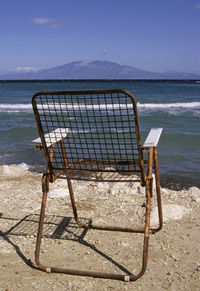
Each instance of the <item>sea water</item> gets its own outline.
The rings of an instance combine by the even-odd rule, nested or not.
[[[39,91],[87,90],[102,89],[125,89],[131,92],[135,97],[137,102],[142,140],[143,142],[151,128],[162,127],[163,131],[158,147],[159,159],[159,165],[162,183],[169,182],[179,182],[186,185],[200,186],[200,81],[183,81],[119,80],[60,80],[58,81],[0,81],[0,165],[23,165],[31,170],[40,172],[45,169],[45,161],[42,152],[36,152],[29,142],[38,137],[38,134],[32,108],[31,100],[33,95]]]

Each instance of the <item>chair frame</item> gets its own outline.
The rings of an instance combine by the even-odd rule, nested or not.
[[[32,100],[33,108],[38,128],[40,139],[36,139],[32,143],[35,147],[43,150],[47,161],[47,168],[42,178],[42,191],[43,193],[41,207],[39,224],[35,252],[35,261],[38,268],[49,273],[53,272],[57,273],[61,273],[101,278],[113,279],[127,281],[134,281],[141,277],[145,272],[147,265],[148,255],[149,237],[151,233],[155,233],[161,229],[163,225],[160,185],[159,170],[157,149],[157,145],[162,129],[156,137],[151,131],[147,139],[142,148],[139,130],[139,124],[136,103],[133,95],[129,92],[117,89],[117,90],[78,91],[66,92],[39,92],[34,95]],[[133,103],[135,124],[140,164],[140,172],[141,178],[133,181],[140,181],[141,185],[145,188],[146,203],[145,216],[145,222],[144,226],[137,228],[108,225],[107,226],[101,225],[85,224],[81,222],[78,215],[72,183],[71,173],[74,172],[69,168],[64,141],[66,134],[65,135],[61,133],[58,137],[54,133],[55,141],[51,143],[51,132],[48,139],[45,135],[41,121],[39,111],[37,107],[37,98],[43,96],[47,97],[49,96],[71,94],[77,96],[80,94],[124,94],[129,97]],[[63,179],[64,177],[67,181],[74,217],[76,222],[79,227],[87,229],[96,229],[110,231],[114,231],[144,233],[143,253],[141,270],[135,275],[114,274],[99,272],[64,268],[60,268],[45,266],[40,263],[40,251],[42,238],[42,234],[44,222],[47,197],[49,190],[49,184],[52,183],[57,179]],[[150,228],[150,220],[151,200],[153,193],[153,169],[155,173],[155,177],[157,201],[158,210],[159,226],[154,229]],[[56,172],[52,165],[54,157],[55,144],[59,144],[61,150],[61,154],[64,165],[63,169]],[[143,151],[145,148],[148,152],[147,171],[145,172],[144,166]]]

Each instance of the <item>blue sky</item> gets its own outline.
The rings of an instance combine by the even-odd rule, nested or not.
[[[0,52],[0,72],[50,68],[55,66],[80,60],[106,60],[147,70],[160,72],[171,70],[190,72],[200,72],[200,0],[73,0],[2,0],[0,12],[0,35],[1,39]]]

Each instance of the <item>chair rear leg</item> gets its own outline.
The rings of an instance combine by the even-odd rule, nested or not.
[[[71,180],[70,175],[69,173],[66,173],[66,175],[68,186],[69,191],[70,195],[71,202],[74,216],[74,218],[77,224],[80,225],[79,219],[78,217],[78,213],[75,201],[73,189]]]
[[[148,179],[146,183],[146,208],[145,221],[144,238],[143,251],[143,255],[142,266],[141,270],[139,274],[135,276],[130,276],[130,281],[134,281],[142,277],[145,272],[147,267],[148,255],[149,238],[150,234],[150,220],[151,202],[152,192],[151,181],[152,183],[151,179]]]

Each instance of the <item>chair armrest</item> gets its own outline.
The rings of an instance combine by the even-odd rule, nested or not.
[[[44,136],[46,143],[47,147],[49,147],[53,144],[54,144],[67,136],[68,132],[68,128],[57,128],[51,132],[44,135]],[[30,146],[31,145],[35,146],[35,149],[41,149],[43,148],[42,143],[40,138],[38,138],[30,142]]]
[[[159,141],[160,136],[162,132],[163,128],[152,128],[149,133],[144,143],[143,148],[145,148],[156,147]]]

